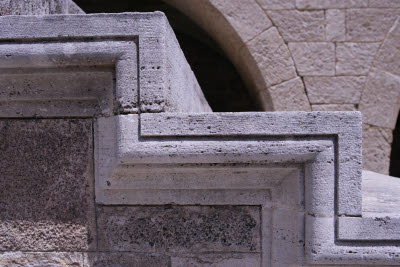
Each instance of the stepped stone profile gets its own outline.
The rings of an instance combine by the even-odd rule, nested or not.
[[[0,266],[326,266],[373,266],[400,265],[400,179],[362,170],[362,114],[358,111],[313,111],[247,112],[216,113],[212,111],[182,51],[165,15],[160,12],[147,13],[43,15],[39,16],[0,16],[0,170]],[[335,86],[340,90],[349,84],[356,87],[365,82],[364,78],[341,78],[311,77],[304,80],[314,93],[320,83]],[[330,46],[322,43],[315,46],[300,43],[293,55]],[[303,80],[297,77],[276,85],[279,92],[286,83],[303,84]],[[44,1],[63,4],[64,9],[71,6],[68,1]],[[289,27],[286,38],[297,38]],[[319,93],[309,95],[309,99],[318,99]],[[307,1],[296,1],[307,9]],[[317,71],[328,72],[328,64]],[[278,32],[272,29],[273,35],[280,39]],[[305,66],[304,72],[314,71]]]

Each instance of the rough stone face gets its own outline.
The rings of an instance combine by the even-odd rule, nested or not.
[[[381,43],[351,43],[348,42],[344,43],[336,43],[336,75],[366,75],[370,69],[372,61]]]
[[[187,252],[210,251],[228,251],[255,252],[260,251],[260,210],[256,207],[198,206],[151,206],[143,207],[137,206],[121,207],[99,206],[98,214],[99,249],[105,250],[163,251]]]
[[[73,1],[69,0],[4,0],[0,2],[0,16],[5,15],[34,15],[57,14],[85,14]]]
[[[400,88],[400,77],[391,74],[377,69],[373,68],[369,76],[368,76],[365,88],[363,92],[360,104],[360,110],[363,114],[363,122],[372,125],[387,128],[394,129],[399,110]]]
[[[82,253],[76,253],[54,252],[36,252],[32,253],[28,252],[6,252],[4,253],[0,253],[0,266],[9,267],[19,266],[40,267],[46,266],[57,267],[63,267],[67,266],[76,267],[83,267],[83,258]]]
[[[0,164],[2,185],[0,191],[0,250],[17,250],[32,251],[61,250],[65,251],[86,250],[93,247],[95,238],[94,221],[92,162],[92,120],[75,120],[61,119],[59,120],[0,120]]]
[[[338,8],[350,8],[363,7],[367,7],[368,5],[368,0],[296,0],[296,4],[297,8],[302,9],[319,9]]]
[[[327,22],[326,27],[326,39],[329,41],[344,41],[345,39],[345,12],[344,10],[334,9],[330,9],[326,11],[326,18]]]
[[[397,8],[395,7],[400,7],[400,1],[398,0],[369,0],[369,6],[372,7],[388,7],[386,8],[392,7]]]
[[[388,174],[389,166],[389,161],[391,148],[392,138],[392,130],[390,129],[372,126],[365,124],[363,126],[363,168],[368,170],[377,172],[385,174]]]
[[[400,18],[398,18],[393,28],[392,28],[378,53],[378,54],[374,63],[374,66],[394,74],[400,76],[400,22]]]
[[[261,71],[262,77],[265,79],[258,81],[254,81],[258,84],[256,88],[262,88],[266,86],[271,86],[296,77],[295,67],[289,51],[282,38],[275,27],[272,27],[264,32],[253,40],[249,42],[247,47],[243,47],[241,51],[242,57],[253,57],[256,65],[247,65],[248,71]]]
[[[312,111],[355,111],[358,109],[352,104],[316,104],[312,105]]]
[[[185,267],[189,266],[202,267],[224,267],[255,266],[260,266],[261,262],[260,258],[260,254],[256,253],[248,254],[243,253],[237,254],[211,254],[193,255],[193,257],[171,257],[171,267]]]
[[[152,267],[161,266],[171,266],[170,259],[168,256],[160,254],[128,253],[111,253],[104,252],[102,253],[86,253],[84,257],[84,267],[110,267],[114,266],[123,267],[140,267],[147,266]]]
[[[325,41],[325,16],[323,11],[310,11],[288,10],[282,10],[280,11],[269,11],[268,14],[271,18],[274,23],[278,28],[286,42],[295,41]]]
[[[259,4],[261,5],[263,9],[268,10],[290,9],[294,9],[295,7],[295,0],[258,0]]]
[[[309,99],[311,104],[358,104],[360,100],[362,90],[364,86],[366,78],[365,76],[337,76],[335,77],[304,77],[304,80]]]
[[[346,11],[346,41],[382,41],[390,28],[393,24],[397,16],[400,15],[400,10],[392,9],[386,9],[371,8],[367,9],[350,9]]]
[[[300,75],[305,76],[333,76],[335,73],[335,66],[334,45],[333,43],[317,42],[302,42],[300,43],[289,43],[289,49],[292,54],[295,64]]]
[[[294,110],[310,111],[310,107],[305,91],[303,83],[299,77],[293,79],[282,83],[273,87],[269,88],[269,92],[273,99],[278,100],[273,103],[275,111],[289,111]]]

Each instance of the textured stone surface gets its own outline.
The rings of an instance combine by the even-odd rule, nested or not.
[[[388,7],[393,7],[397,8],[400,7],[400,1],[398,0],[369,0],[369,6],[372,7],[385,7],[390,8]]]
[[[205,206],[180,206],[114,207],[100,206],[98,210],[98,221],[99,249],[105,250],[166,251],[185,252],[214,251],[249,251],[253,252],[260,251],[260,211],[258,207],[235,207],[217,206],[213,207]]]
[[[389,168],[389,161],[391,148],[392,136],[392,130],[390,129],[372,126],[365,124],[363,126],[363,168],[368,170],[385,174],[388,174]]]
[[[295,7],[295,0],[257,0],[260,5],[261,5],[263,9],[268,10],[290,9],[296,8]]]
[[[296,111],[294,110],[310,111],[310,107],[307,96],[305,93],[304,85],[302,81],[299,77],[293,79],[274,86],[269,88],[269,92],[272,98],[277,100],[273,103],[275,111]]]
[[[34,15],[57,14],[85,14],[72,0],[4,0],[0,2],[0,15]]]
[[[2,186],[0,188],[0,250],[22,250],[29,251],[62,250],[66,251],[85,250],[93,247],[95,238],[94,223],[92,160],[92,135],[91,120],[63,120],[0,120],[0,162]]]
[[[101,252],[96,253],[85,253],[84,258],[84,267],[148,267],[156,267],[171,266],[170,259],[168,256],[160,254],[148,253],[135,253]]]
[[[296,0],[296,7],[300,9],[317,9],[338,8],[350,8],[363,7],[367,7],[368,5],[368,0]]]
[[[366,78],[365,76],[338,76],[334,77],[304,77],[304,80],[308,96],[310,103],[315,104],[358,104],[360,100],[362,90],[363,90]]]
[[[356,111],[357,109],[354,104],[315,104],[310,107],[312,107],[312,111]]]
[[[74,267],[83,267],[83,258],[82,253],[48,252],[35,252],[31,253],[27,252],[6,252],[4,253],[0,253],[0,266],[7,267],[16,267],[18,266],[23,267],[27,266],[32,267],[44,267],[42,266],[51,267],[63,267],[67,266]]]
[[[272,26],[271,22],[257,3],[253,0],[210,0],[210,3],[221,12],[234,28],[236,32],[241,38],[245,42]]]
[[[287,10],[281,10],[279,11],[269,11],[268,14],[271,18],[274,24],[278,27],[279,31],[282,35],[286,42],[295,41],[325,41],[325,16],[323,11],[309,11]]]
[[[348,42],[344,43],[336,43],[336,75],[366,75],[370,69],[372,61],[381,43],[351,43]],[[392,58],[396,56],[395,54],[392,54]]]
[[[394,25],[388,34],[388,35],[378,53],[375,60],[374,65],[378,68],[394,74],[400,76],[400,16]]]
[[[327,22],[326,27],[326,37],[327,41],[344,41],[345,39],[345,12],[344,10],[334,9],[330,9],[326,10],[326,18]]]
[[[400,106],[399,104],[400,94],[400,77],[377,69],[372,69],[367,79],[366,85],[361,98],[360,106],[360,110],[363,114],[363,122],[369,124],[386,128],[394,129]]]
[[[220,253],[218,254],[210,254],[194,255],[191,257],[171,257],[171,267],[185,267],[189,266],[198,267],[231,267],[256,266],[260,266],[261,262],[259,253],[247,254],[243,253],[237,254],[224,254]]]
[[[393,25],[397,16],[400,15],[400,10],[392,9],[387,9],[370,8],[366,9],[350,9],[346,11],[346,41],[382,41],[392,25]]]
[[[289,51],[282,38],[275,27],[272,27],[249,42],[247,47],[243,47],[241,50],[242,57],[254,58],[254,65],[247,65],[248,71],[260,71],[263,79],[255,81],[257,84],[257,88],[265,88],[265,86],[271,86],[296,77],[295,67]]]
[[[302,42],[300,43],[289,43],[289,49],[292,54],[295,64],[300,75],[305,76],[333,76],[335,73],[335,66],[334,45],[333,43],[317,42]]]

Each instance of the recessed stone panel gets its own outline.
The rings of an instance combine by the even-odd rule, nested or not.
[[[0,204],[0,250],[48,251],[66,251],[87,250],[93,247],[95,236],[94,226],[92,148],[92,120],[63,120],[0,120],[0,167],[1,171]]]
[[[183,252],[220,251],[245,252],[260,252],[260,208],[256,206],[141,206],[123,206],[119,207],[105,206],[100,206],[97,213],[98,217],[99,249],[110,251],[140,251],[144,252],[159,251]]]
[[[123,267],[143,267],[147,266],[152,267],[160,266],[161,267],[166,266],[170,266],[170,257],[165,255],[160,254],[136,253],[123,253],[101,252],[96,253],[86,253],[84,256],[84,267],[110,267],[114,266]]]

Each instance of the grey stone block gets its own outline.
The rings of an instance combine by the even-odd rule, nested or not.
[[[74,267],[83,267],[83,257],[82,253],[74,252],[68,252],[70,253],[62,252],[5,252],[0,254],[0,266],[5,267],[44,267],[42,266],[51,267],[67,267],[65,266]]]
[[[47,251],[72,251],[93,249],[95,245],[94,210],[92,154],[92,120],[59,120],[0,120],[0,162],[2,186],[0,188],[0,250]]]
[[[71,67],[78,67],[78,72],[89,67],[108,66],[115,74],[114,86],[96,92],[97,97],[93,97],[94,92],[79,90],[73,93],[73,98],[65,96],[61,99],[53,95],[49,98],[49,86],[44,86],[45,93],[37,93],[35,98],[27,94],[23,100],[8,95],[3,101],[9,101],[4,108],[5,116],[16,117],[32,116],[32,112],[23,113],[30,108],[36,111],[46,109],[45,104],[39,102],[54,101],[47,112],[39,112],[38,116],[54,117],[62,114],[59,110],[67,107],[70,102],[73,112],[64,115],[77,116],[80,112],[82,116],[94,116],[89,111],[79,104],[88,100],[100,102],[101,115],[121,114],[144,112],[207,112],[211,110],[181,50],[174,34],[164,14],[156,12],[150,13],[105,14],[58,16],[6,16],[0,17],[2,28],[0,39],[14,44],[1,43],[0,48],[0,74],[28,74],[23,78],[28,80],[33,68],[43,81],[49,80],[44,73],[59,72],[61,77],[71,75]],[[70,79],[64,77],[66,85]],[[88,86],[95,87],[96,83]],[[34,82],[39,79],[33,78]]]
[[[180,256],[172,257],[171,260],[171,267],[185,267],[189,266],[198,267],[231,267],[256,266],[260,266],[261,262],[259,253],[240,253],[235,254],[231,253],[209,253],[211,254],[192,255],[184,256],[178,257]]]
[[[177,206],[116,207],[100,206],[98,210],[99,249],[111,251],[142,251],[146,252],[157,251],[186,252],[226,251],[241,252],[260,252],[260,211],[258,207],[243,207]]]
[[[85,253],[84,258],[84,267],[156,267],[171,266],[170,257],[165,255],[152,253],[124,253],[102,252]]]
[[[84,12],[71,0],[4,0],[0,2],[0,16],[5,15],[34,15],[57,14],[83,14]]]

